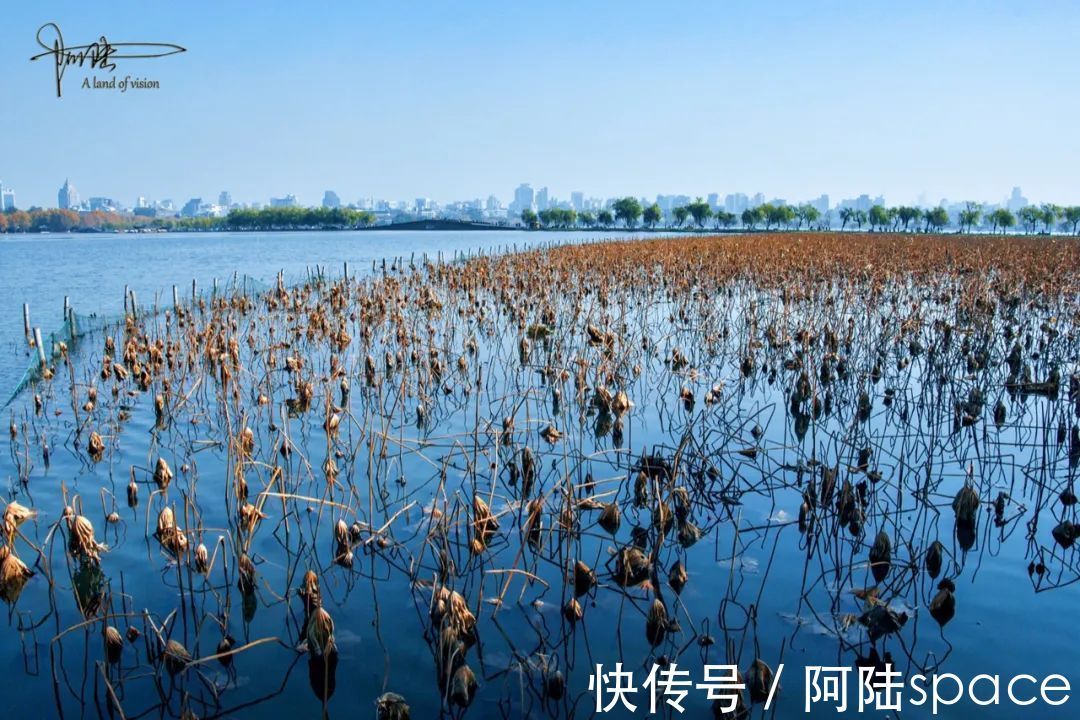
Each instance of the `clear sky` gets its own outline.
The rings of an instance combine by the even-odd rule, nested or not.
[[[229,189],[235,201],[259,201],[293,192],[304,204],[317,204],[328,187],[349,203],[361,197],[463,199],[495,195],[508,202],[517,183],[529,182],[565,200],[574,189],[592,196],[757,192],[795,202],[826,192],[835,200],[865,192],[908,204],[924,191],[929,199],[1000,201],[1017,184],[1033,200],[1080,204],[1080,82],[1080,1],[754,0],[694,2],[476,2],[469,0],[322,2],[7,2],[0,6],[0,181],[17,191],[19,206],[55,205],[57,188],[69,176],[83,197],[100,194],[131,204],[138,195],[179,202]],[[111,41],[153,41],[183,44],[189,52],[165,59],[119,62],[116,74],[152,77],[162,88],[120,93],[79,88],[86,71],[69,69],[62,99],[55,98],[49,61],[31,63],[38,26],[58,22],[68,45],[88,43],[104,33]]]

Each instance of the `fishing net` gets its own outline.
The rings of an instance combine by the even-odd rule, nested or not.
[[[47,368],[51,368],[67,351],[73,351],[85,337],[102,335],[123,327],[129,314],[141,317],[148,314],[152,316],[173,310],[173,304],[162,305],[158,302],[148,305],[137,305],[134,294],[128,293],[125,299],[125,307],[123,313],[80,313],[69,307],[61,325],[47,334],[42,333],[40,351],[35,347],[21,376],[0,405],[0,409],[6,408],[28,387],[37,382]],[[191,292],[176,295],[177,303],[195,305],[201,302],[209,302],[219,297],[231,297],[241,295],[256,295],[269,289],[273,286],[253,276],[236,274],[222,285],[216,281],[209,287],[201,290],[194,284]],[[291,287],[311,281],[315,277],[323,277],[324,270],[320,269],[310,271],[305,278],[287,283],[279,274],[278,283]],[[37,339],[29,339],[35,344]]]

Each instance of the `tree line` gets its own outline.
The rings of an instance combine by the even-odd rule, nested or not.
[[[979,204],[968,201],[953,221],[946,209],[941,206],[926,209],[909,206],[886,207],[877,203],[867,210],[845,207],[838,211],[841,230],[866,228],[875,232],[920,230],[924,232],[939,231],[953,223],[960,232],[971,232],[974,228],[987,227],[992,232],[1005,232],[1019,225],[1028,233],[1051,232],[1054,228],[1080,235],[1080,206],[1065,207],[1052,204],[1023,207],[1015,214],[1007,208],[999,208],[985,214]],[[666,227],[680,229],[689,226],[703,231],[710,222],[717,230],[731,228],[739,224],[746,230],[804,229],[828,229],[834,226],[830,211],[824,214],[811,204],[791,205],[767,203],[743,210],[740,215],[712,207],[698,197],[694,202],[673,208]],[[529,229],[607,228],[620,227],[633,230],[640,224],[649,230],[663,226],[664,213],[658,204],[644,205],[636,198],[624,197],[613,202],[610,207],[596,212],[550,207],[538,212],[526,208],[521,214],[522,223]]]
[[[0,214],[0,232],[100,232],[134,230],[198,231],[207,230],[257,230],[352,229],[374,225],[375,217],[371,212],[345,208],[272,207],[259,210],[235,209],[222,217],[152,217],[144,215],[124,215],[99,211],[89,212],[55,209],[10,210]]]

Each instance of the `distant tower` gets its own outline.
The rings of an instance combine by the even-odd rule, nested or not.
[[[79,198],[78,193],[75,187],[71,185],[69,180],[65,178],[65,182],[58,193],[58,207],[61,209],[73,209],[79,206]]]
[[[529,184],[523,183],[514,191],[514,200],[510,207],[511,214],[516,216],[526,209],[532,209],[534,198],[534,192]]]
[[[231,194],[227,191],[223,191],[219,194],[218,201],[218,205],[224,208],[230,208],[232,205],[232,201]]]

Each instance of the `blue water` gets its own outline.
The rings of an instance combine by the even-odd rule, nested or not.
[[[282,370],[245,354],[247,372],[235,379],[258,449],[244,471],[252,496],[271,487],[275,465],[288,492],[310,500],[265,499],[266,514],[247,548],[259,576],[254,602],[246,606],[237,587],[235,499],[226,505],[233,469],[223,449],[223,394],[199,371],[179,373],[174,395],[191,398],[165,428],[155,424],[151,393],[110,392],[97,376],[103,339],[93,335],[75,350],[75,384],[99,386],[99,404],[91,414],[71,407],[67,368],[49,385],[38,386],[46,407],[35,415],[27,392],[8,411],[20,430],[15,443],[2,433],[0,467],[7,497],[39,511],[14,542],[20,557],[37,572],[10,608],[0,638],[7,702],[51,716],[108,717],[106,676],[127,716],[178,717],[187,706],[203,717],[319,717],[308,655],[301,652],[303,609],[294,593],[306,568],[317,569],[339,649],[335,691],[325,707],[331,717],[371,716],[375,698],[388,689],[407,697],[414,718],[440,717],[441,704],[427,621],[431,587],[409,583],[409,569],[430,583],[437,571],[434,553],[424,545],[435,505],[466,517],[473,491],[489,499],[501,531],[483,556],[469,556],[463,529],[451,552],[458,573],[454,584],[478,615],[479,644],[467,653],[481,686],[467,717],[593,717],[592,668],[621,661],[640,685],[659,656],[675,659],[699,683],[703,665],[735,662],[745,670],[756,656],[785,668],[774,710],[754,709],[754,717],[802,717],[806,665],[849,665],[869,647],[863,629],[843,621],[867,608],[851,591],[873,584],[865,560],[877,530],[889,531],[895,545],[889,603],[912,617],[897,635],[878,643],[907,673],[928,665],[960,676],[1062,673],[1076,683],[1080,651],[1071,632],[1078,600],[1076,550],[1055,548],[1049,532],[1063,512],[1054,497],[1076,478],[1065,448],[1041,435],[1071,413],[1067,401],[1004,395],[997,370],[987,411],[1000,396],[1010,407],[1008,423],[952,431],[952,386],[923,383],[924,354],[902,371],[887,363],[883,380],[838,384],[837,407],[800,435],[786,413],[785,374],[774,383],[765,369],[742,379],[737,353],[704,353],[695,327],[668,323],[669,306],[661,289],[638,288],[646,294],[621,291],[608,313],[648,319],[642,326],[668,328],[625,385],[635,407],[624,419],[622,443],[596,429],[597,415],[574,401],[573,379],[563,384],[559,404],[539,374],[546,352],[538,342],[527,365],[517,361],[520,328],[506,315],[462,321],[455,298],[430,318],[408,309],[423,337],[446,353],[447,367],[425,426],[415,424],[416,395],[398,396],[391,382],[364,389],[363,356],[371,354],[379,366],[394,337],[380,324],[365,347],[362,318],[348,325],[353,342],[343,354],[353,387],[339,439],[328,443],[322,424],[325,396],[337,403],[337,382],[322,384],[329,362],[317,343],[295,340],[317,388],[311,411],[289,418],[282,407],[295,392]],[[206,287],[241,272],[271,283],[278,271],[297,281],[319,264],[336,276],[345,260],[358,276],[382,257],[436,255],[593,237],[518,233],[419,233],[369,232],[0,238],[0,334],[11,362],[0,378],[17,380],[25,364],[20,306],[26,301],[45,330],[67,294],[79,313],[117,314],[127,284],[144,304],[171,304],[171,285]],[[643,632],[651,595],[639,589],[622,592],[610,582],[610,554],[630,541],[631,526],[649,527],[653,513],[633,505],[634,462],[645,451],[670,457],[688,432],[694,443],[686,473],[713,465],[720,478],[692,514],[705,536],[689,549],[665,545],[661,591],[682,629],[652,649]],[[520,491],[507,481],[507,465],[525,445],[538,457],[537,490],[557,510],[560,489],[591,474],[599,497],[618,499],[624,515],[615,540],[596,525],[597,511],[581,513],[582,535],[568,543],[553,529],[539,551],[523,543]],[[796,525],[802,493],[797,466],[819,459],[857,483],[854,454],[868,443],[883,480],[870,488],[864,535],[829,529],[810,542]],[[117,628],[139,627],[144,637],[126,646],[119,666],[105,666],[99,625],[81,626],[63,531],[54,530],[67,503],[89,518],[103,544],[101,589]],[[186,503],[198,515],[179,522],[218,557],[206,579],[173,562],[151,535],[160,508]],[[199,659],[213,655],[224,631],[240,645],[257,641],[227,668],[212,660],[173,677],[156,665],[145,614]],[[333,565],[333,523],[338,517],[389,527],[394,545],[378,553],[357,546],[352,570]],[[925,611],[936,585],[921,568],[925,546],[935,538],[947,548],[944,572],[957,583],[957,615],[942,631]],[[983,500],[975,546],[965,553],[954,538],[952,499],[969,474]],[[574,558],[595,568],[602,585],[581,600],[586,618],[573,629],[560,618]],[[738,327],[751,299],[779,307],[746,283],[701,305]],[[967,704],[941,709],[939,717],[1031,718],[1031,710],[1008,706],[982,710]],[[150,474],[159,456],[177,473],[166,494],[154,494]],[[679,558],[691,579],[677,600],[666,582],[666,569]],[[676,375],[664,361],[675,346],[690,354],[695,376]],[[558,700],[542,693],[545,670],[565,673],[567,693]],[[854,389],[866,388],[875,402],[868,422],[854,420]],[[490,431],[511,414],[516,420],[513,448],[497,445]],[[994,527],[988,505],[1001,490],[1010,494],[1005,526]],[[88,430],[103,434],[108,449],[100,463],[86,457]],[[686,717],[708,717],[710,706],[701,690],[689,692]],[[329,492],[321,467],[336,452],[340,485]],[[1038,708],[1035,717],[1074,717],[1070,705]],[[139,503],[129,508],[124,493],[132,470],[139,484]],[[558,339],[579,343],[582,322],[558,328]],[[550,422],[568,435],[553,445],[538,434]],[[298,451],[285,460],[276,452],[284,431]],[[1032,559],[1046,561],[1047,579],[1028,578]],[[706,407],[704,392],[722,382],[722,401]],[[148,320],[151,335],[165,335],[167,320],[159,315]],[[698,397],[692,412],[678,398],[684,384]],[[929,464],[933,485],[929,498],[918,495]],[[385,459],[368,443],[374,436],[389,443]],[[466,355],[471,371],[459,374],[452,362]],[[478,387],[470,374],[480,364],[488,379]],[[479,341],[475,358],[463,349],[470,335]],[[259,390],[271,394],[267,407],[251,402]],[[1038,508],[1040,517],[1031,541],[1024,536]],[[283,333],[290,321],[279,311],[274,325]],[[542,581],[502,572],[525,568]],[[717,642],[707,649],[697,642],[706,633]],[[633,699],[647,710],[648,692]],[[39,447],[51,447],[48,468]],[[596,362],[599,348],[582,350]]]

